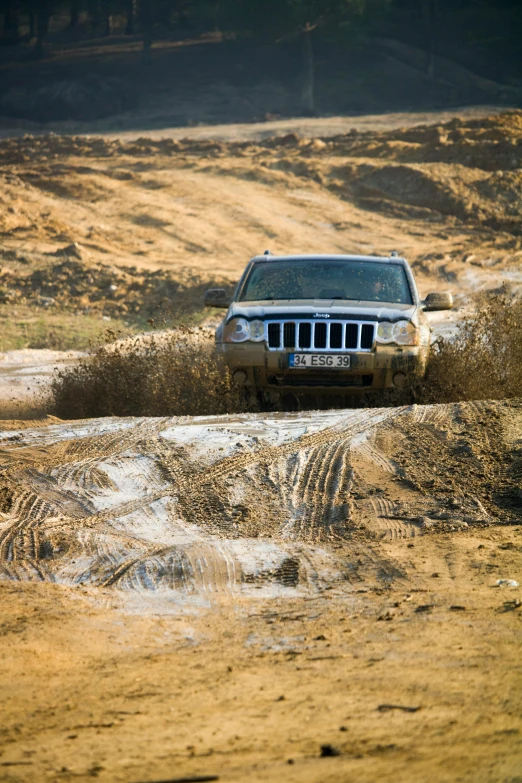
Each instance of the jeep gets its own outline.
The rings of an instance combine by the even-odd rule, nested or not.
[[[267,251],[249,262],[230,301],[224,289],[212,289],[206,292],[204,301],[207,306],[228,308],[227,314],[216,330],[216,346],[232,376],[234,383],[263,398],[307,395],[348,395],[405,387],[414,376],[424,375],[430,347],[431,331],[425,312],[451,309],[454,302],[450,293],[431,293],[421,302],[409,263],[395,252],[388,257],[353,255],[298,255],[276,256]]]

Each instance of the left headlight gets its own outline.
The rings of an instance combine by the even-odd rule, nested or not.
[[[233,318],[225,325],[223,337],[224,342],[239,343],[249,340],[250,336],[250,324],[245,318]]]
[[[392,333],[392,337],[394,342],[400,345],[416,345],[419,341],[419,330],[415,327],[411,321],[406,320],[402,320],[393,324]]]
[[[259,320],[254,320],[250,322],[250,340],[256,342],[262,342],[265,337],[265,325],[263,321]]]
[[[259,320],[254,320],[250,322],[243,318],[234,318],[225,326],[223,336],[224,342],[240,343],[245,341],[262,342],[265,337],[265,325],[263,321]]]

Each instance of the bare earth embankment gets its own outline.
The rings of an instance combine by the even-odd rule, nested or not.
[[[12,421],[0,431],[0,658],[3,670],[0,703],[0,780],[14,782],[93,780],[133,783],[218,776],[221,781],[368,782],[377,780],[518,783],[522,766],[521,640],[522,522],[522,417],[520,399],[392,408],[188,418],[115,418],[64,422],[48,419],[36,428]],[[0,142],[1,348],[25,351],[7,356],[2,385],[26,405],[34,393],[33,350],[80,350],[107,326],[131,335],[148,323],[202,322],[201,293],[209,283],[233,284],[249,256],[268,247],[274,252],[403,252],[413,263],[422,292],[452,289],[461,313],[477,290],[506,289],[507,298],[521,296],[522,113],[513,111],[486,119],[458,118],[439,125],[373,129],[325,138],[298,135],[228,141],[50,137],[6,139]]]

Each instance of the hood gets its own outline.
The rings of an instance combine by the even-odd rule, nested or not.
[[[360,320],[377,321],[386,320],[395,321],[407,318],[417,324],[419,309],[417,305],[355,301],[325,300],[271,300],[252,302],[232,302],[226,317],[226,321],[233,317],[242,317],[248,320],[258,319],[265,320],[280,320],[298,318],[316,320]]]

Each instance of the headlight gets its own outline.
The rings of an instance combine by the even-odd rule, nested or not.
[[[250,336],[250,324],[245,318],[232,318],[225,327],[224,332],[224,342],[239,343],[249,340]]]
[[[417,345],[419,338],[419,333],[416,327],[411,323],[413,322],[404,319],[393,324],[392,335],[394,342],[401,345]]]
[[[265,337],[265,326],[263,321],[259,320],[255,320],[250,323],[250,335],[249,340],[256,342],[262,342]]]
[[[387,321],[379,322],[377,330],[377,342],[383,344],[388,344],[393,343],[401,345],[417,345],[419,341],[420,332],[409,320],[402,320],[395,323]]]
[[[383,321],[378,324],[377,333],[377,342],[386,344],[391,342],[394,340],[393,333],[393,329],[394,325],[388,321]]]

